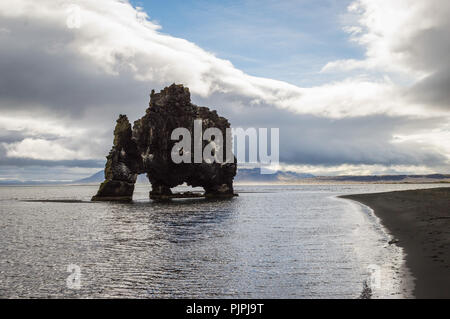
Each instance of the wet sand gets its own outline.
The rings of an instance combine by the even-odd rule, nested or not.
[[[397,241],[395,244],[403,248],[406,254],[406,265],[411,271],[415,279],[414,297],[419,298],[450,298],[450,187],[448,188],[440,188],[370,194],[350,195],[341,197],[360,202],[372,208],[383,224]]]

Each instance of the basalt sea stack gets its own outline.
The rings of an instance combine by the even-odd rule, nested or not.
[[[227,162],[207,162],[195,163],[193,151],[191,163],[184,162],[177,164],[172,161],[171,154],[173,147],[177,141],[170,138],[174,128],[186,128],[194,137],[194,120],[201,120],[203,133],[207,128],[217,128],[222,132],[225,149],[231,146],[231,135],[229,122],[223,117],[205,107],[200,107],[191,103],[189,89],[182,86],[174,84],[158,93],[152,91],[149,107],[142,118],[134,122],[133,128],[126,115],[120,115],[115,128],[113,146],[108,156],[105,171],[105,180],[100,186],[97,195],[92,198],[93,201],[131,201],[137,176],[146,172],[152,187],[149,198],[156,199],[169,199],[176,196],[170,189],[183,183],[195,187],[204,187],[206,197],[234,197],[233,186],[233,179],[236,174],[236,159],[232,155],[232,160]],[[209,141],[203,141],[202,149]],[[194,146],[192,141],[192,151]]]

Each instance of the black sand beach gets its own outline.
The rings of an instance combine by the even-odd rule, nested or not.
[[[383,224],[398,241],[397,245],[403,248],[406,254],[406,263],[415,278],[414,297],[419,298],[450,298],[450,188],[428,189],[382,193],[353,195],[341,196],[345,198],[355,200],[372,208]]]

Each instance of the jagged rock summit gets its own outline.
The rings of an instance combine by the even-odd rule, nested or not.
[[[100,186],[97,195],[92,198],[93,201],[131,201],[137,176],[145,172],[153,188],[150,194],[150,199],[168,199],[181,196],[172,193],[171,188],[185,183],[193,187],[204,187],[206,197],[234,197],[233,186],[233,179],[236,174],[236,160],[233,154],[230,162],[207,162],[203,160],[199,163],[194,162],[194,153],[190,154],[193,160],[189,163],[184,162],[177,164],[170,158],[173,147],[177,141],[171,139],[171,134],[175,128],[186,128],[194,137],[194,120],[201,120],[202,132],[209,128],[218,128],[223,134],[224,149],[231,146],[231,134],[228,120],[205,107],[200,107],[191,103],[189,88],[174,84],[165,88],[159,93],[152,91],[149,106],[144,117],[134,122],[133,128],[126,115],[120,115],[115,128],[113,146],[107,158],[105,169],[105,180]],[[206,145],[209,141],[203,141],[202,146]],[[192,141],[192,151],[194,146]]]

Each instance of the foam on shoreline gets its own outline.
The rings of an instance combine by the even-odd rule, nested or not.
[[[403,248],[393,243],[395,239],[393,235],[382,223],[381,219],[377,216],[372,208],[357,201],[349,199],[345,199],[356,209],[362,213],[364,218],[376,233],[380,236],[379,240],[375,244],[379,250],[377,253],[383,255],[382,258],[373,261],[375,262],[368,267],[374,266],[379,268],[379,274],[373,274],[380,276],[380,282],[370,286],[373,298],[394,298],[398,299],[407,298],[413,298],[414,286],[414,278],[410,270],[406,264],[406,254]],[[358,237],[365,236],[365,228],[356,230]],[[371,279],[371,275],[368,270],[368,283]],[[357,253],[363,253],[358,251],[358,246],[356,246]]]
[[[419,298],[449,298],[450,292],[448,288],[450,284],[450,253],[446,248],[449,242],[448,231],[450,224],[450,187],[433,188],[352,195],[341,196],[341,198],[353,200],[368,206],[388,234],[395,236],[395,241],[403,251],[403,289],[413,291],[410,297]],[[413,289],[410,282],[414,282]]]

